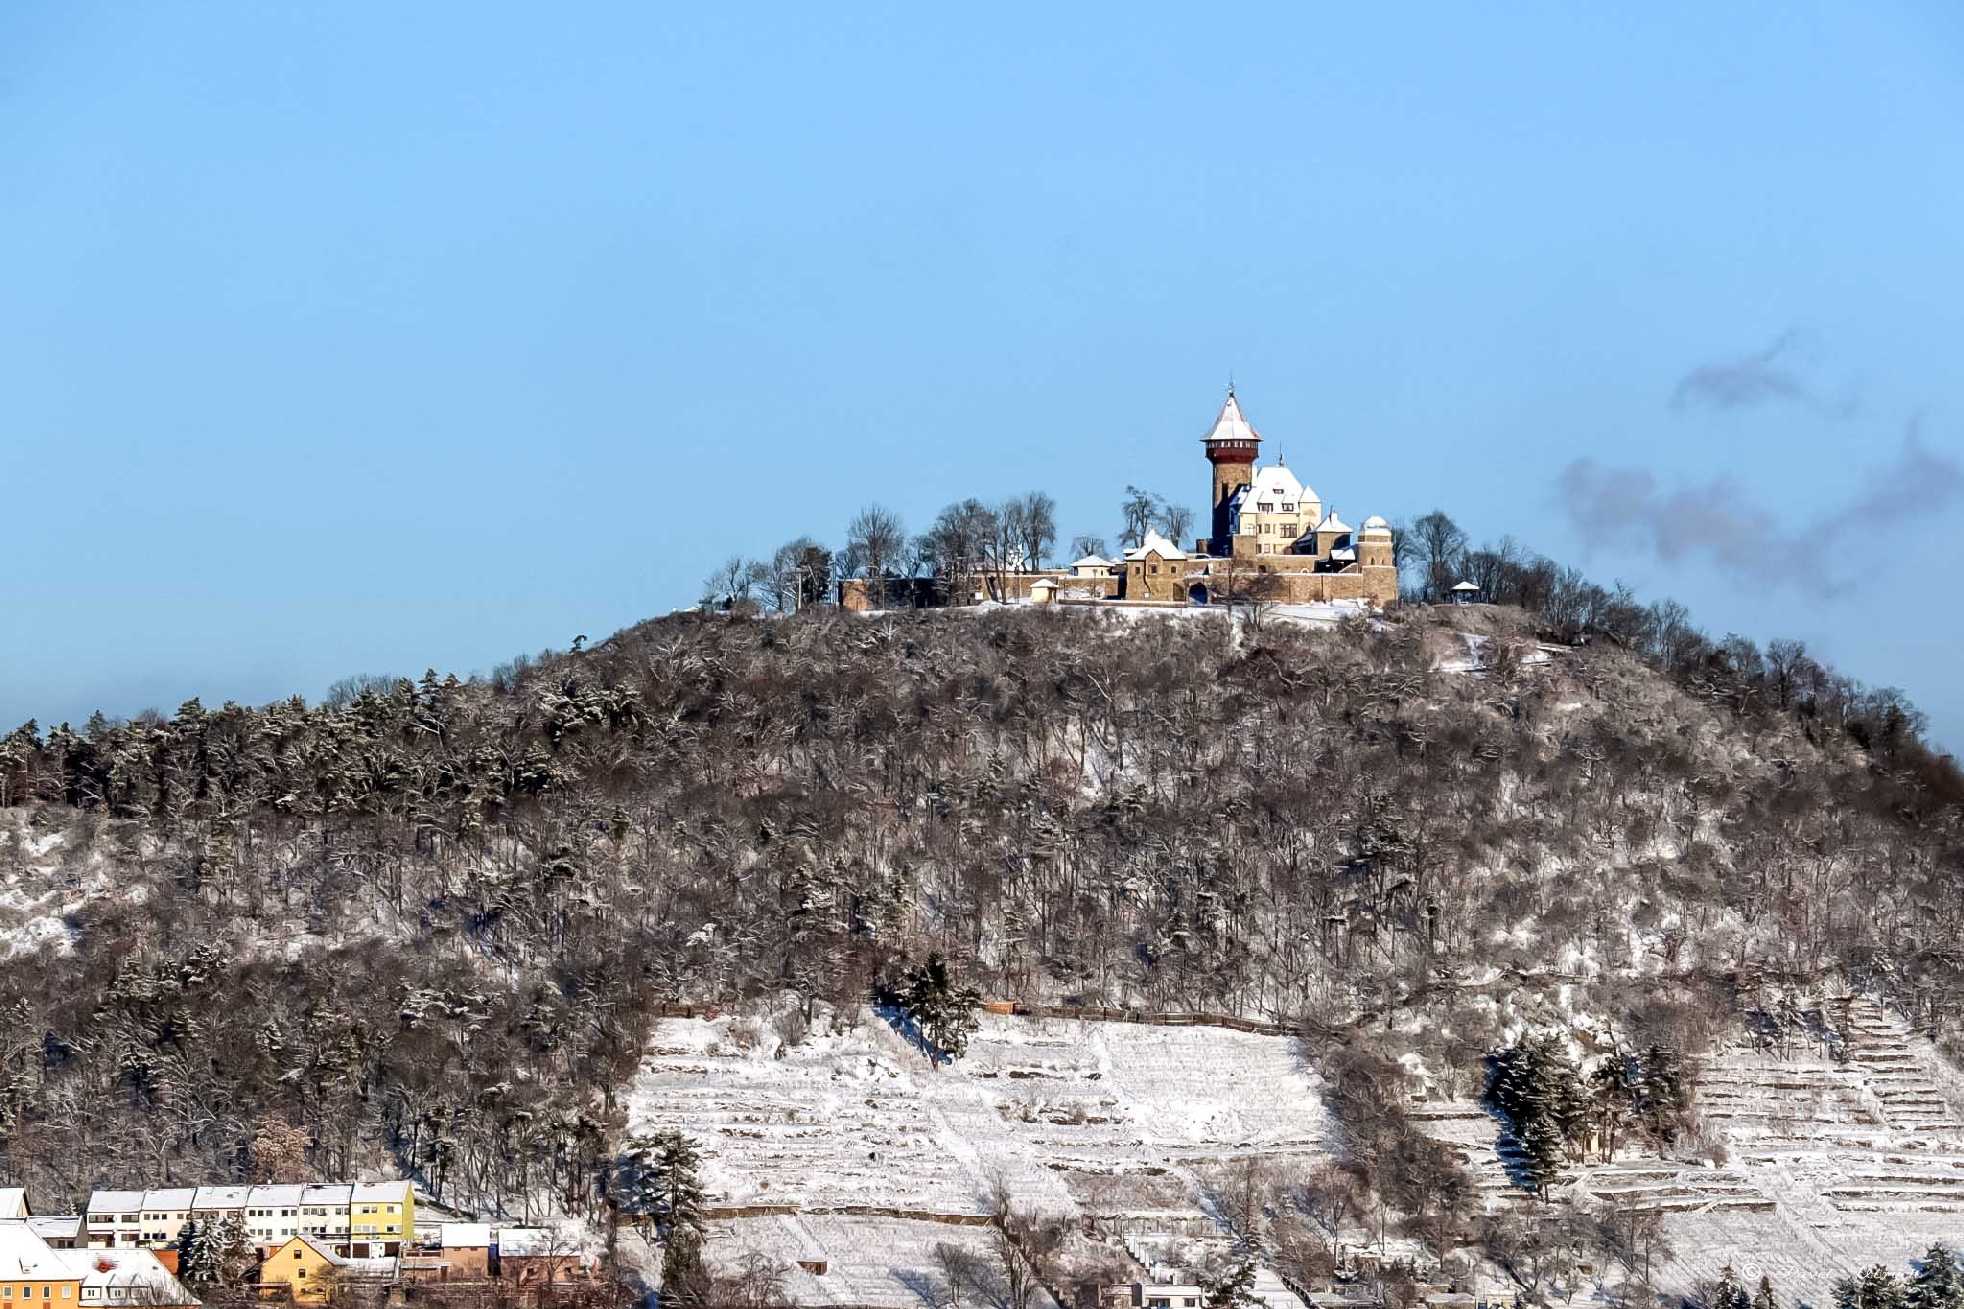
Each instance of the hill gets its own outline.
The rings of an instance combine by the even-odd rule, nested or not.
[[[1607,598],[1587,613],[1414,609],[1330,627],[1135,622],[1089,612],[666,619],[478,681],[428,675],[324,705],[184,706],[172,717],[17,732],[0,742],[0,873],[12,955],[0,999],[0,1167],[52,1208],[100,1184],[250,1175],[284,1127],[299,1127],[319,1173],[408,1168],[440,1199],[484,1210],[593,1212],[624,1132],[647,1124],[721,1133],[720,1103],[842,1107],[781,1165],[709,1163],[732,1202],[790,1189],[807,1208],[920,1173],[923,1205],[973,1196],[987,1155],[1026,1180],[1027,1201],[1099,1221],[1136,1207],[1224,1220],[1192,1155],[1295,1152],[1284,1173],[1349,1178],[1342,1241],[1394,1234],[1544,1281],[1565,1256],[1528,1247],[1604,1203],[1584,1160],[1535,1199],[1510,1174],[1508,1134],[1470,1135],[1492,1057],[1525,1034],[1550,1034],[1583,1071],[1662,1050],[1692,1070],[1683,1113],[1651,1119],[1631,1148],[1663,1195],[1770,1199],[1775,1219],[1916,1199],[1948,1161],[1892,1159],[1953,1122],[1948,1051],[1961,989],[1945,925],[1958,871],[1958,776],[1918,741],[1914,711],[1782,649],[1703,640],[1674,613]],[[668,1067],[707,1039],[667,1007],[699,1004],[812,1026],[858,1013],[878,980],[934,949],[991,999],[1253,1018],[1297,1037],[1192,1029],[1133,1048],[1109,1032],[1037,1063],[1075,1092],[1027,1108],[1036,1122],[995,1131],[1000,1095],[1023,1051],[996,1019],[969,1060],[930,1074],[868,1018],[786,1053],[786,1076],[833,1049],[802,1081],[758,1083],[746,1060]],[[1778,1159],[1790,1131],[1818,1158],[1821,1123],[1870,1127],[1868,1176],[1826,1178]],[[1305,1276],[1319,1257],[1302,1178],[1261,1203]],[[1188,1095],[1248,1057],[1263,1071],[1223,1120],[1193,1119]],[[884,1155],[846,1169],[827,1133],[888,1131]],[[1911,1074],[1854,1059],[1871,1028],[1904,1040]],[[1718,1206],[1704,1220],[1766,1222],[1768,1210]],[[841,1095],[865,1057],[871,1106]]]

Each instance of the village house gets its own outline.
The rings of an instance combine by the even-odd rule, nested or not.
[[[262,1298],[286,1297],[296,1304],[321,1304],[333,1298],[338,1288],[386,1285],[395,1279],[395,1260],[352,1259],[305,1235],[295,1235],[269,1254],[262,1262],[256,1286]]]
[[[404,1179],[390,1182],[161,1188],[144,1191],[101,1190],[91,1194],[84,1222],[88,1246],[100,1249],[135,1248],[165,1249],[174,1246],[187,1223],[241,1223],[249,1239],[264,1252],[298,1235],[309,1236],[339,1256],[358,1259],[398,1255],[414,1229],[415,1205],[413,1186]]]
[[[82,1216],[78,1214],[64,1215],[33,1215],[26,1218],[29,1229],[54,1249],[75,1249],[85,1245]]]
[[[0,1305],[12,1309],[75,1309],[82,1305],[198,1306],[198,1302],[150,1251],[134,1248],[115,1250],[60,1249],[51,1247],[35,1231],[27,1218],[0,1219]]]
[[[508,1227],[497,1230],[494,1257],[496,1276],[522,1287],[554,1283],[576,1283],[591,1280],[598,1266],[598,1254],[581,1235],[557,1228],[537,1227]]]

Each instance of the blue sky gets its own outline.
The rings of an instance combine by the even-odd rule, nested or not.
[[[1955,469],[1964,452],[1964,11],[1951,4],[1256,6],[781,7],[159,4],[13,3],[0,12],[0,486],[11,509],[0,604],[0,723],[312,693],[348,672],[469,671],[692,602],[714,562],[807,532],[835,542],[858,504],[878,497],[919,528],[949,499],[1050,489],[1064,530],[1114,535],[1127,482],[1205,505],[1199,445],[1230,371],[1267,442],[1348,518],[1447,507],[1478,539],[1501,535],[1687,605],[1714,632],[1799,636],[1856,677],[1907,689],[1951,747],[1964,743]],[[1593,480],[1582,518],[1563,474],[1581,459]]]

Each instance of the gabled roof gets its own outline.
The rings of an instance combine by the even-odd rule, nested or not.
[[[68,1278],[74,1276],[42,1238],[33,1232],[25,1219],[0,1220],[0,1280],[14,1280],[45,1277]]]
[[[129,1288],[138,1293],[131,1296],[131,1302],[158,1305],[194,1306],[199,1303],[148,1248],[133,1248],[57,1250],[50,1252],[65,1265],[70,1276],[91,1287]],[[120,1292],[112,1292],[111,1298],[120,1298]]]
[[[197,1188],[191,1187],[153,1189],[143,1192],[143,1205],[145,1209],[175,1211],[192,1209]]]
[[[1073,562],[1070,567],[1074,568],[1093,567],[1112,567],[1113,561],[1102,558],[1094,553],[1085,556]]]
[[[1315,500],[1314,491],[1302,485],[1287,466],[1279,463],[1256,469],[1252,490],[1252,494],[1258,501],[1288,503],[1293,506],[1305,499]]]
[[[255,1186],[250,1189],[247,1203],[253,1207],[283,1207],[300,1205],[307,1187],[300,1184],[268,1184]]]
[[[1188,558],[1187,554],[1171,541],[1154,529],[1149,528],[1141,544],[1137,547],[1126,551],[1124,558],[1128,561],[1144,560],[1149,554],[1156,554],[1165,559],[1172,560]]]
[[[45,1240],[52,1238],[75,1239],[80,1238],[83,1220],[82,1214],[66,1215],[42,1215],[30,1216],[25,1220],[30,1231]]]
[[[1478,585],[1470,581],[1462,581],[1451,587],[1451,591],[1458,593],[1476,592],[1481,589]]]
[[[1315,529],[1319,533],[1327,532],[1348,533],[1353,530],[1339,518],[1333,508]]]
[[[329,1264],[338,1267],[345,1266],[350,1262],[347,1258],[335,1254],[331,1248],[305,1235],[296,1235],[289,1238],[278,1248],[284,1250],[297,1242],[303,1244]]]
[[[394,1181],[352,1184],[351,1202],[373,1203],[378,1202],[404,1202],[408,1197],[411,1184],[407,1181],[398,1179]]]
[[[24,1218],[30,1214],[24,1187],[0,1188],[0,1218]]]
[[[197,1188],[195,1200],[191,1206],[195,1209],[241,1209],[245,1207],[250,1190],[247,1186],[208,1186]]]
[[[318,1184],[306,1186],[303,1195],[303,1203],[314,1205],[346,1205],[351,1202],[352,1184]]]
[[[93,1214],[119,1213],[142,1210],[145,1192],[140,1190],[98,1190],[91,1193],[86,1212]]]
[[[443,1248],[487,1248],[492,1244],[491,1225],[484,1223],[444,1223],[440,1230],[440,1243]]]
[[[1209,433],[1203,440],[1209,442],[1259,442],[1259,434],[1243,415],[1234,392],[1231,386],[1223,405]]]

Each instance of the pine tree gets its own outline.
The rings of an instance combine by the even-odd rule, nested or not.
[[[1727,1263],[1722,1269],[1717,1283],[1709,1295],[1707,1303],[1708,1309],[1747,1309],[1747,1299],[1738,1275],[1731,1264]]]
[[[700,1158],[694,1143],[678,1131],[670,1131],[660,1136],[655,1162],[656,1209],[653,1223],[664,1242],[672,1242],[682,1236],[699,1244],[703,1232],[705,1196],[700,1181]]]
[[[1964,1309],[1964,1266],[1946,1244],[1938,1242],[1930,1247],[1908,1284],[1903,1298],[1907,1309]]]
[[[938,1067],[941,1055],[953,1060],[965,1054],[968,1041],[979,1024],[976,1012],[982,1002],[979,990],[956,982],[945,959],[938,953],[933,953],[925,964],[910,970],[905,988],[899,997],[900,1005],[931,1049],[930,1060]]]
[[[188,1285],[208,1287],[219,1283],[222,1276],[221,1246],[215,1225],[190,1219],[180,1229],[176,1242],[179,1259],[178,1275]]]
[[[218,1270],[217,1283],[227,1287],[242,1286],[254,1277],[259,1263],[256,1247],[250,1237],[241,1213],[231,1212],[215,1227],[207,1223],[206,1240],[214,1247],[213,1258]]]
[[[1902,1283],[1883,1266],[1876,1264],[1859,1275],[1845,1278],[1835,1284],[1833,1293],[1836,1309],[1904,1309],[1904,1291]]]
[[[1236,1265],[1223,1277],[1208,1284],[1204,1304],[1206,1309],[1246,1309],[1264,1304],[1254,1293],[1255,1267],[1253,1260],[1244,1260]]]
[[[1779,1303],[1769,1277],[1763,1274],[1759,1281],[1758,1288],[1752,1302],[1752,1309],[1779,1309]]]

